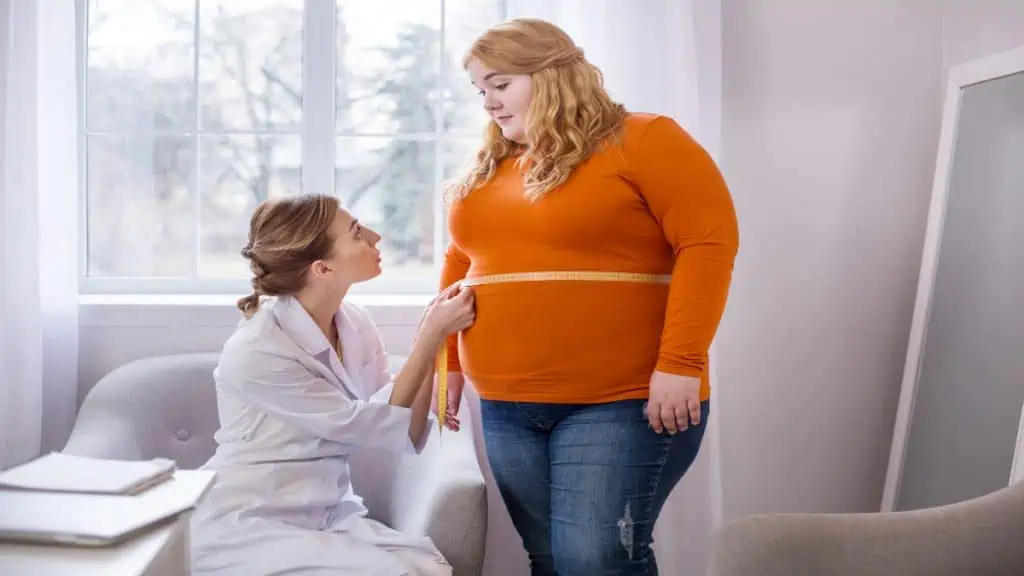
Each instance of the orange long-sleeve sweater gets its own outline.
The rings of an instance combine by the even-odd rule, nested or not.
[[[565,280],[475,285],[477,313],[474,326],[449,340],[449,371],[464,371],[482,398],[525,402],[594,403],[647,397],[650,378],[654,370],[701,378],[701,399],[710,397],[707,354],[726,303],[739,238],[734,203],[719,171],[706,151],[671,118],[646,114],[631,114],[626,120],[621,141],[600,150],[576,169],[569,181],[533,204],[524,197],[522,174],[512,158],[501,163],[491,181],[450,207],[449,222],[452,241],[446,253],[441,283],[443,288],[465,277],[493,274],[574,270],[671,274],[671,284]]]

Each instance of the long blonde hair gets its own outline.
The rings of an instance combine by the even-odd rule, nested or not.
[[[460,199],[488,181],[494,174],[499,163],[507,157],[519,155],[518,161],[524,169],[525,196],[534,202],[569,179],[574,169],[610,138],[619,134],[627,113],[623,105],[613,101],[604,89],[602,72],[587,60],[568,34],[554,24],[538,19],[512,19],[489,29],[474,42],[463,59],[464,68],[474,58],[498,72],[508,74],[529,74],[532,79],[532,99],[526,117],[526,145],[520,145],[505,138],[497,124],[492,121],[488,123],[481,146],[462,176],[451,183],[448,190],[451,199]]]

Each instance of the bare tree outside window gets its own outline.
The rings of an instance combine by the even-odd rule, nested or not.
[[[88,278],[205,280],[246,278],[247,271],[239,254],[252,210],[263,199],[303,191],[303,170],[323,170],[338,197],[358,218],[381,232],[386,276],[433,280],[443,223],[434,221],[440,180],[451,177],[472,151],[484,120],[477,97],[461,69],[461,54],[475,35],[501,18],[500,0],[340,0],[333,6],[327,0],[89,0],[86,21],[84,148],[85,152]],[[310,49],[303,25],[316,9],[334,21],[335,42],[327,51]],[[314,85],[334,88],[335,117],[311,116],[302,91]],[[320,142],[303,141],[305,121],[334,125],[333,140]],[[325,70],[321,62],[304,62],[308,59],[333,58],[334,81],[304,83],[304,74]],[[303,149],[333,149],[334,166],[314,166],[303,160]]]

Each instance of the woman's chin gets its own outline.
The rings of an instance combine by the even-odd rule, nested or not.
[[[381,262],[376,262],[372,272],[366,280],[371,280],[380,276],[383,271]]]
[[[380,263],[375,263],[375,265],[372,269],[367,271],[366,274],[359,279],[353,283],[361,283],[369,281],[374,279],[378,277],[382,274],[382,269]]]

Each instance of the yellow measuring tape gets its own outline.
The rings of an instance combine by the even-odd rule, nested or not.
[[[598,281],[652,283],[669,283],[672,275],[659,275],[647,273],[583,271],[550,271],[548,272],[533,272],[494,274],[466,278],[460,283],[464,286],[473,286],[499,283],[522,282],[555,281]]]
[[[443,431],[444,426],[446,422],[447,410],[448,381],[447,380],[448,342],[446,337],[437,356],[438,392],[437,409],[439,428],[439,433]]]
[[[667,284],[671,282],[671,275],[662,275],[647,273],[585,271],[548,271],[544,272],[531,272],[494,274],[468,277],[460,281],[463,287],[502,283],[551,281],[598,281],[617,282],[662,283]],[[437,356],[438,391],[437,406],[439,429],[443,431],[447,414],[448,382],[447,375],[448,353],[448,344],[446,339]]]

